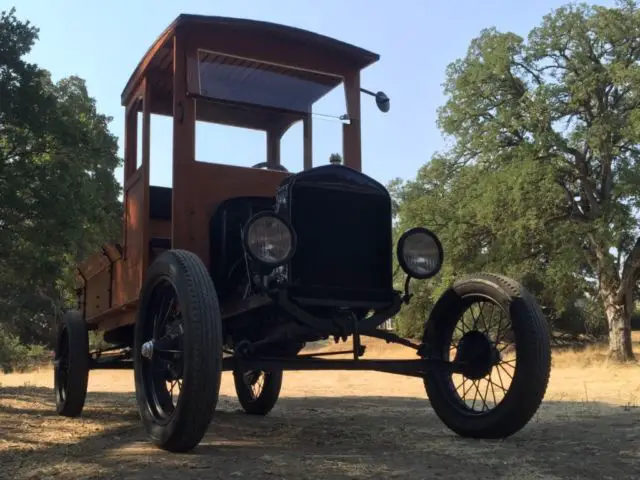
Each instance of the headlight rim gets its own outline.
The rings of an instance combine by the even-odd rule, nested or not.
[[[421,280],[432,278],[440,272],[444,263],[444,250],[441,242],[437,235],[432,231],[425,227],[421,227],[413,227],[405,231],[398,240],[396,247],[396,256],[400,266],[405,273],[413,278]],[[421,233],[426,234],[432,238],[435,242],[439,253],[439,265],[437,269],[426,275],[417,275],[407,266],[404,255],[402,253],[404,244],[407,238],[417,233]]]
[[[287,219],[270,210],[264,210],[256,213],[249,218],[242,229],[242,242],[244,251],[250,258],[264,267],[275,269],[289,262],[295,253],[297,248],[297,238],[296,233],[291,224]],[[250,226],[263,217],[271,217],[276,219],[286,226],[289,231],[291,240],[291,247],[288,255],[281,260],[273,263],[265,261],[256,255],[254,253],[249,246],[248,241],[248,234]]]

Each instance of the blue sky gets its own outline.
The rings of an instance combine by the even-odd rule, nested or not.
[[[28,19],[40,28],[40,39],[29,58],[50,71],[56,80],[71,74],[86,78],[90,93],[96,100],[100,111],[114,118],[110,128],[119,138],[122,149],[124,109],[120,105],[121,90],[143,54],[166,26],[180,13],[242,17],[287,24],[333,37],[379,53],[382,59],[362,73],[362,86],[371,90],[384,90],[391,99],[391,111],[385,115],[377,110],[371,97],[363,97],[362,125],[363,171],[385,183],[396,177],[410,179],[434,152],[445,146],[436,124],[437,108],[445,102],[441,87],[447,65],[465,54],[470,41],[484,28],[492,26],[524,35],[548,13],[566,1],[542,0],[519,2],[512,0],[459,1],[401,0],[233,0],[221,1],[113,0],[108,2],[92,0],[13,0],[19,18]],[[261,133],[220,126],[199,125],[196,134],[196,153],[198,160],[248,166],[266,159],[265,137]],[[171,132],[170,118],[152,118],[151,184],[170,185]],[[326,163],[331,152],[341,152],[341,128],[338,122],[316,120],[314,124],[314,164]],[[282,141],[282,163],[292,171],[302,169],[302,127],[291,128]],[[343,93],[338,91],[322,99],[315,112],[336,115],[344,113]],[[12,1],[0,0],[0,10],[12,7]],[[122,182],[122,170],[118,168],[117,177]]]

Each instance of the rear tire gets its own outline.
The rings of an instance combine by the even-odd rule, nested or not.
[[[233,373],[235,388],[240,403],[246,413],[256,415],[266,415],[273,409],[278,400],[282,384],[283,374],[282,370],[265,372],[266,371],[259,371],[241,372],[234,369]],[[263,379],[263,382],[259,393],[256,393],[253,387]]]
[[[458,320],[469,309],[475,304],[481,304],[480,315],[486,309],[493,308],[503,312],[511,323],[512,332],[503,334],[502,340],[512,343],[502,350],[507,350],[515,340],[515,360],[504,361],[505,356],[499,353],[483,357],[492,347],[491,352],[498,352],[501,338],[493,339],[487,343],[483,343],[482,334],[489,338],[492,330],[498,326],[493,313],[489,322],[483,317],[485,332],[470,330],[475,333],[461,333],[461,338],[456,347],[456,355],[462,356],[473,348],[468,345],[475,343],[480,346],[466,358],[474,358],[476,363],[466,374],[461,375],[463,395],[466,387],[470,392],[473,384],[478,393],[482,394],[479,382],[488,378],[485,397],[482,401],[488,410],[479,412],[475,410],[475,397],[472,406],[463,401],[453,379],[453,374],[430,368],[425,379],[425,387],[432,406],[437,415],[451,430],[464,437],[495,439],[508,437],[523,428],[535,414],[545,395],[551,369],[550,337],[547,323],[534,297],[518,283],[506,277],[489,274],[480,274],[457,281],[440,299],[434,307],[426,326],[424,340],[429,346],[431,358],[449,360],[451,346]],[[498,380],[492,376],[496,369],[501,381],[509,375],[509,370],[503,364],[516,362],[510,385],[501,401],[497,402],[495,396]],[[490,388],[493,393],[495,406],[490,409],[486,400]],[[480,358],[490,358],[485,369],[480,362]],[[473,323],[480,327],[480,320],[476,314]],[[463,345],[466,335],[468,344]]]
[[[218,400],[222,368],[221,315],[215,288],[206,268],[197,255],[183,250],[169,250],[161,254],[149,268],[141,294],[134,338],[134,367],[137,404],[142,421],[152,441],[161,448],[173,452],[186,452],[198,445],[205,434],[212,419]],[[180,386],[177,401],[173,399],[174,383]],[[154,347],[150,356],[149,344],[152,339]],[[166,385],[168,381],[172,383],[170,393]]]
[[[87,391],[89,368],[90,363],[89,352],[88,329],[80,311],[70,311],[64,314],[62,322],[59,328],[55,351],[54,370],[54,389],[56,397],[56,412],[62,416],[75,417],[80,415],[84,407]]]

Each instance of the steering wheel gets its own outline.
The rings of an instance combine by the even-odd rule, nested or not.
[[[280,164],[278,164],[278,165],[271,168],[271,169],[276,170],[287,172],[289,172],[287,168]],[[268,164],[267,162],[261,162],[252,166],[251,168],[267,168]]]

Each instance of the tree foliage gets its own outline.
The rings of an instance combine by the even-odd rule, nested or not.
[[[640,204],[640,11],[634,0],[621,1],[617,8],[571,4],[553,11],[527,38],[487,28],[472,42],[465,57],[448,66],[444,90],[449,99],[439,112],[439,127],[452,141],[452,147],[425,166],[414,181],[394,185],[400,225],[418,222],[432,225],[445,240],[447,264],[444,279],[468,270],[493,269],[517,276],[527,283],[550,309],[560,310],[584,292],[597,299],[608,321],[611,354],[622,361],[631,358],[630,318],[633,308],[633,294],[640,272],[640,242],[637,210]]]
[[[27,21],[20,21],[12,10],[0,13],[0,161],[0,326],[17,334],[26,342],[48,339],[53,319],[70,299],[70,286],[75,261],[118,234],[121,207],[118,198],[120,188],[113,171],[119,164],[117,140],[107,129],[111,119],[97,112],[95,102],[89,95],[84,80],[74,76],[53,82],[48,72],[25,60],[38,37],[38,30]]]

